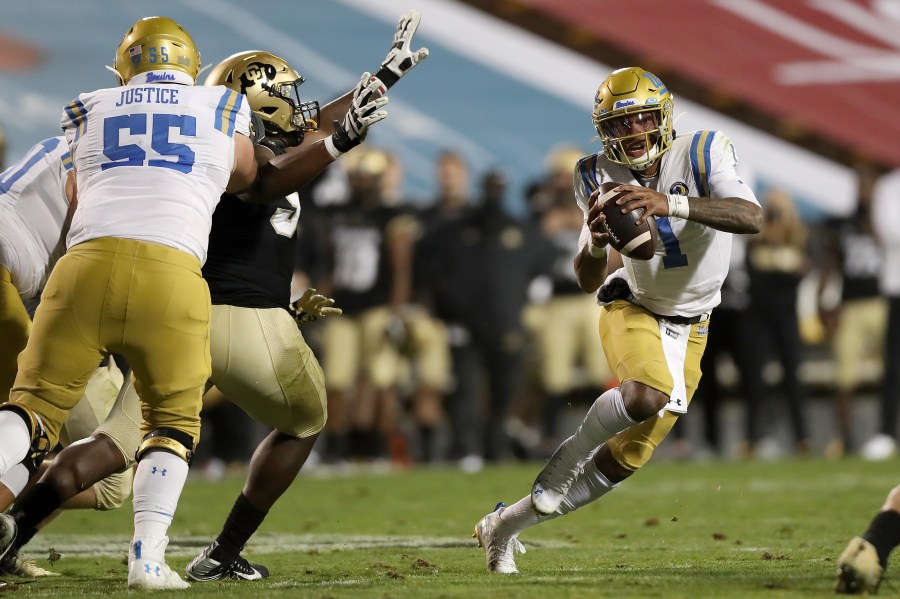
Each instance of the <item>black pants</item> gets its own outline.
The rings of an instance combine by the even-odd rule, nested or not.
[[[897,430],[898,404],[900,400],[900,297],[889,297],[889,304],[887,328],[885,335],[884,362],[884,376],[881,391],[881,417],[880,432],[896,439]]]
[[[451,347],[454,376],[456,380],[455,389],[449,394],[447,408],[450,419],[452,435],[451,458],[456,459],[469,455],[480,455],[489,461],[505,458],[509,452],[509,440],[504,427],[510,406],[519,390],[523,363],[523,350],[520,344],[507,342],[508,337],[481,339],[472,337],[464,342]]]

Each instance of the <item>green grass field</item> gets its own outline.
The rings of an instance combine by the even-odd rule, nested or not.
[[[520,575],[490,575],[485,571],[483,554],[471,537],[474,523],[499,500],[512,502],[527,494],[539,464],[500,466],[470,476],[451,469],[333,477],[303,476],[280,502],[247,549],[246,556],[272,568],[272,578],[260,583],[196,583],[184,595],[330,598],[353,597],[406,598],[441,597],[540,598],[582,597],[689,598],[822,597],[832,594],[836,558],[851,537],[862,532],[898,478],[897,462],[791,460],[778,462],[653,463],[613,493],[575,513],[526,531],[520,538],[529,552],[518,559]],[[6,579],[17,597],[67,597],[88,593],[127,598],[125,555],[131,532],[131,506],[112,513],[74,512],[62,515],[28,546],[27,556],[64,576],[31,581]],[[217,532],[243,480],[233,477],[216,483],[190,479],[170,533],[169,563],[180,570]],[[900,594],[900,583],[891,581],[891,570],[900,571],[900,551],[880,592],[888,596]],[[51,548],[62,556],[53,565],[47,561]]]

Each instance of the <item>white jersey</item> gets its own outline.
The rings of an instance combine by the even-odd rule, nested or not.
[[[52,268],[66,249],[62,233],[69,205],[65,192],[66,174],[72,167],[72,161],[64,136],[44,140],[29,149],[21,160],[0,175],[0,263],[10,272],[13,283],[24,303],[34,299],[40,294]]]
[[[61,122],[72,152],[76,175],[78,203],[67,239],[67,247],[98,237],[122,237],[166,245],[195,255],[202,264],[205,260],[212,214],[229,180],[233,167],[235,133],[249,135],[249,108],[242,95],[223,86],[208,87],[194,86],[187,75],[170,71],[151,72],[137,75],[128,85],[82,94],[65,108]]]
[[[634,260],[623,256],[624,267],[611,275],[626,278],[636,303],[658,315],[691,317],[711,311],[721,300],[720,290],[729,269],[732,235],[693,221],[665,216],[656,216],[658,238],[654,257],[650,261]],[[663,154],[655,188],[658,192],[702,198],[738,197],[759,205],[753,191],[736,173],[737,157],[731,141],[719,131],[698,131],[675,139],[669,151]],[[588,204],[591,192],[604,182],[616,182],[635,185],[648,185],[638,181],[628,168],[607,159],[605,155],[599,154],[581,159],[575,169],[574,183],[576,198],[585,215],[581,239],[582,246],[590,242],[590,232],[587,225]]]

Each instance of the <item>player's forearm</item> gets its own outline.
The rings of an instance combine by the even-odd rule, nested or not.
[[[330,136],[334,133],[334,122],[342,120],[344,116],[350,108],[353,97],[353,90],[350,91],[320,108],[320,118],[319,129],[314,132],[308,132],[305,136],[304,143],[312,143]]]
[[[328,151],[322,140],[310,145],[303,145],[271,159],[267,164],[260,166],[256,180],[250,188],[237,196],[243,201],[255,204],[261,204],[282,198],[291,193],[298,191],[310,182],[335,160]]]
[[[752,234],[759,233],[762,228],[763,220],[763,211],[759,206],[752,202],[737,197],[723,198],[696,198],[692,197],[688,199],[689,209],[689,220],[726,232],[742,234]]]
[[[593,257],[589,251],[589,246],[584,246],[575,258],[574,266],[578,285],[586,293],[595,293],[603,283],[607,274],[607,256],[597,257]]]

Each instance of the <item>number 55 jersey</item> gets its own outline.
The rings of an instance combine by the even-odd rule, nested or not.
[[[123,237],[165,245],[194,255],[204,263],[213,211],[226,187],[233,168],[235,132],[249,135],[249,109],[242,95],[223,86],[210,87],[196,86],[187,74],[173,71],[151,71],[136,76],[126,85],[82,94],[65,108],[61,123],[73,156],[79,202],[67,239],[67,248],[97,237]]]

